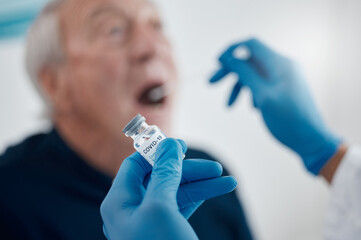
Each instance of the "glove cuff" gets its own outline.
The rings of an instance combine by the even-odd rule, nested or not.
[[[312,154],[305,156],[301,156],[305,165],[309,172],[310,172],[315,175],[319,175],[319,173],[321,170],[337,151],[342,142],[342,140],[336,136],[330,135],[326,137],[318,150]]]

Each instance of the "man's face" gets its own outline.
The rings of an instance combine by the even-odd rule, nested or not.
[[[170,45],[162,30],[160,17],[153,5],[146,0],[67,0],[60,10],[61,28],[64,38],[66,60],[62,70],[66,88],[67,114],[72,114],[81,120],[93,123],[107,131],[114,131],[119,132],[131,118],[140,113],[146,117],[148,123],[158,125],[166,132],[170,129],[171,106],[174,98],[170,91],[175,88],[176,72]]]

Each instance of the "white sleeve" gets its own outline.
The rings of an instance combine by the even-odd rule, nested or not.
[[[324,239],[329,240],[352,240],[361,239],[361,148],[353,146],[354,147],[349,148],[338,168],[332,181],[330,197],[328,209],[326,215],[324,233]]]

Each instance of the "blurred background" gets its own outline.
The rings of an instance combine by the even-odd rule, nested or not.
[[[361,142],[361,113],[358,109],[361,97],[358,93],[361,88],[361,72],[359,56],[361,52],[361,2],[357,0],[220,0],[155,0],[164,18],[166,30],[173,43],[178,62],[181,84],[175,116],[175,136],[186,139],[189,144],[210,150],[214,155],[223,160],[225,165],[239,181],[238,192],[243,201],[255,235],[260,240],[301,239],[321,239],[324,215],[327,208],[328,196],[328,187],[324,181],[307,173],[297,156],[274,140],[267,130],[258,111],[253,109],[249,91],[243,90],[241,96],[233,107],[227,109],[226,104],[231,88],[236,80],[232,76],[216,85],[210,86],[207,82],[212,73],[218,68],[217,58],[224,48],[231,43],[253,37],[257,37],[279,52],[296,60],[301,64],[313,94],[327,124],[348,143],[356,144]],[[42,103],[32,86],[24,69],[24,31],[47,0],[0,0],[0,152],[4,151],[6,147],[19,141],[29,134],[47,129],[48,123],[42,116]]]

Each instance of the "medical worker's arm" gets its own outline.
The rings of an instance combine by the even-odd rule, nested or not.
[[[325,125],[317,109],[303,77],[294,62],[278,54],[257,40],[252,39],[232,46],[224,52],[220,58],[221,67],[211,79],[211,82],[217,82],[232,71],[238,75],[238,80],[230,96],[229,105],[233,104],[243,86],[249,87],[252,93],[255,107],[259,109],[270,132],[281,142],[299,154],[308,170],[314,174],[322,174],[331,184],[331,191],[329,208],[327,212],[326,225],[324,232],[325,239],[351,239],[349,240],[360,239],[361,231],[361,149],[352,146],[348,149],[341,142]],[[245,60],[238,59],[233,56],[233,51],[240,46],[246,47],[250,52],[250,58]]]
[[[101,213],[104,223],[103,230],[108,239],[156,240],[161,239],[188,240],[198,238],[187,220],[203,201],[232,191],[236,186],[236,180],[232,177],[221,177],[222,169],[221,165],[217,162],[199,159],[183,160],[183,156],[186,150],[186,145],[182,140],[167,139],[158,144],[155,163],[153,169],[139,153],[135,153],[123,161],[111,188],[101,206]]]
[[[219,59],[221,67],[211,79],[212,83],[219,81],[230,72],[235,72],[238,76],[238,80],[234,87],[229,100],[229,105],[232,105],[236,99],[242,87],[247,87],[251,90],[253,98],[254,106],[259,109],[268,128],[275,138],[299,154],[308,170],[313,174],[318,175],[327,162],[332,158],[341,146],[341,141],[331,133],[323,121],[314,102],[304,78],[297,65],[289,59],[273,51],[258,40],[253,39],[248,41],[243,42],[233,45],[224,52]],[[233,51],[240,46],[248,49],[251,56],[247,59],[239,59],[234,56]]]

